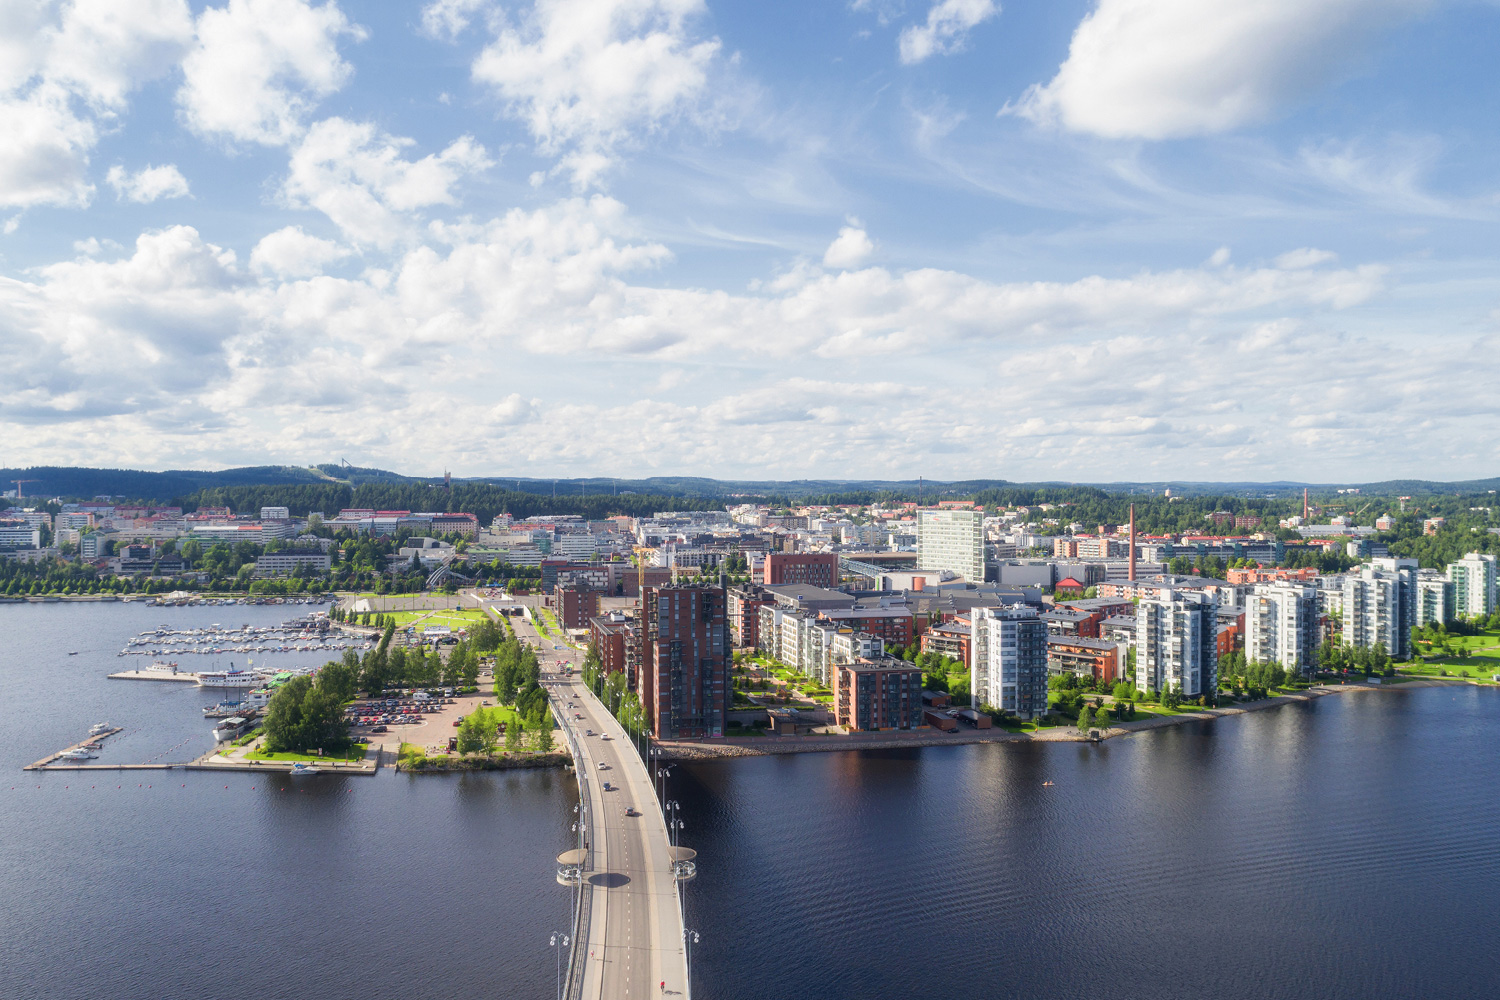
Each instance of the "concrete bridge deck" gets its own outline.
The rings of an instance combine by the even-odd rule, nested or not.
[[[581,920],[574,948],[568,995],[583,1000],[631,1000],[690,995],[681,904],[666,824],[649,771],[622,727],[576,673],[569,679],[560,670],[571,662],[574,652],[539,634],[524,622],[511,618],[519,637],[539,643],[544,679],[575,756],[581,795],[581,813],[585,818],[585,853],[579,897]]]

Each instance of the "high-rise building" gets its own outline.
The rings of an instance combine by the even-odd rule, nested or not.
[[[1216,694],[1217,687],[1217,601],[1206,592],[1163,589],[1143,598],[1137,606],[1136,687],[1146,691],[1176,691],[1185,698]]]
[[[976,584],[985,580],[985,559],[982,509],[919,510],[917,524],[918,569],[948,571]]]
[[[1410,630],[1416,622],[1417,610],[1416,560],[1386,558],[1377,560],[1344,577],[1343,613],[1343,641],[1350,646],[1370,648],[1380,644],[1394,660],[1407,660],[1411,654]]]
[[[1289,672],[1310,673],[1316,669],[1320,635],[1317,590],[1311,586],[1281,581],[1257,584],[1247,602],[1245,611],[1246,633],[1245,655],[1250,662],[1277,662]]]
[[[730,651],[725,588],[713,586],[647,586],[641,609],[645,628],[638,682],[639,696],[656,739],[694,738],[723,735],[732,694],[729,682]]]
[[[1493,554],[1470,552],[1461,559],[1448,565],[1448,574],[1454,585],[1454,605],[1457,615],[1489,617],[1495,610],[1497,595],[1497,557]]]
[[[1419,627],[1451,621],[1455,618],[1455,585],[1452,579],[1436,570],[1419,570],[1416,580],[1417,594],[1415,604],[1416,617],[1415,624]]]
[[[284,506],[263,506],[260,510],[260,520],[288,520],[290,516],[289,508]]]
[[[977,608],[971,614],[971,698],[974,708],[985,704],[1027,720],[1047,712],[1048,650],[1047,625],[1033,607],[1009,606],[997,608]]]

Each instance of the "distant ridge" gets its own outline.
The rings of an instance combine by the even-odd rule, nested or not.
[[[1305,488],[1320,495],[1354,487],[1370,495],[1444,495],[1481,494],[1500,489],[1500,477],[1453,482],[1403,479],[1364,483],[1154,481],[1095,483],[1060,481],[1022,483],[998,479],[943,481],[832,479],[766,480],[720,480],[704,477],[662,476],[633,479],[595,477],[556,479],[515,476],[482,476],[454,478],[453,483],[485,484],[531,494],[569,496],[635,493],[725,503],[736,496],[798,498],[854,493],[916,495],[920,487],[923,497],[968,496],[989,490],[1092,488],[1111,494],[1161,494],[1166,488],[1181,496],[1230,495],[1252,497],[1282,497],[1300,493]],[[212,471],[170,470],[161,472],[73,467],[0,468],[0,486],[10,489],[18,479],[37,480],[23,484],[24,495],[87,497],[102,495],[166,503],[201,490],[240,486],[405,484],[441,485],[442,476],[409,476],[386,470],[327,463],[313,467],[261,466]]]

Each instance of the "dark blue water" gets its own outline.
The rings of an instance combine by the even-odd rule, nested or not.
[[[1500,996],[1500,691],[1465,688],[1362,693],[1092,745],[995,745],[757,758],[692,766],[673,779],[688,824],[684,841],[700,850],[700,876],[687,891],[687,920],[701,935],[692,964],[699,995],[716,998],[810,997],[1245,998],[1467,998]]]
[[[717,1000],[806,997],[1269,998],[1468,998],[1500,995],[1500,964],[1493,949],[1500,909],[1500,692],[1467,688],[1372,691],[1089,746],[1015,744],[755,758],[685,767],[672,780],[701,869],[686,893],[696,997]],[[568,896],[552,879],[551,856],[568,845],[575,791],[562,771],[456,776],[321,777],[294,785],[253,775],[164,772],[31,775],[19,767],[76,740],[97,720],[127,726],[108,759],[188,759],[207,747],[203,692],[189,686],[103,680],[103,675],[141,658],[113,656],[128,637],[158,622],[260,624],[291,618],[297,609],[0,605],[0,1000],[51,998],[384,998],[551,997],[556,979],[546,936],[567,922]]]
[[[35,774],[19,768],[82,737],[90,724],[105,719],[128,728],[103,759],[138,761],[188,742],[162,759],[187,760],[209,746],[200,706],[214,699],[191,685],[103,680],[103,675],[143,658],[113,656],[127,637],[159,622],[267,624],[295,616],[298,609],[27,605],[0,607],[0,849],[0,999],[253,997],[270,999],[552,997],[556,970],[547,932],[566,929],[570,896],[553,879],[555,853],[568,847],[575,790],[560,770],[455,776],[319,777],[295,781],[265,775],[167,771]]]

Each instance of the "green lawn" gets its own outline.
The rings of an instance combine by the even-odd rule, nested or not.
[[[271,753],[261,750],[253,751],[245,755],[247,759],[255,760],[293,762],[299,761],[306,762],[329,761],[360,761],[364,759],[366,747],[362,746],[357,746],[342,754],[326,754],[322,756],[311,754],[288,752]]]

